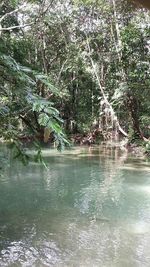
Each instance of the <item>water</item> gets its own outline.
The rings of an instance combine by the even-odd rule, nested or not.
[[[1,171],[0,182],[0,267],[20,267],[44,267],[48,266],[65,267],[150,267],[150,261],[150,164],[143,159],[137,159],[133,157],[129,157],[125,151],[107,149],[103,146],[92,148],[74,148],[73,150],[60,153],[50,150],[43,151],[48,168],[47,170],[39,164],[30,163],[28,167],[22,166],[21,162],[10,162],[4,172]]]

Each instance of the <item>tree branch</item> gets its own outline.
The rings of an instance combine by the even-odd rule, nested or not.
[[[63,63],[60,70],[59,75],[58,73],[57,84],[58,84],[60,80],[61,75],[63,71],[64,67],[67,62],[68,59],[66,59]]]
[[[35,132],[36,134],[37,130],[34,126],[33,123],[32,123],[28,120],[22,115],[20,113],[19,118],[22,119],[23,122],[31,129],[34,134]]]
[[[13,26],[5,28],[1,28],[0,26],[0,32],[5,31],[11,31],[11,30],[24,28],[32,25],[36,23],[34,22],[30,23],[21,25]]]
[[[3,15],[0,19],[0,23],[8,16],[9,16],[16,13],[20,10],[26,5],[24,3],[23,5],[16,9]]]

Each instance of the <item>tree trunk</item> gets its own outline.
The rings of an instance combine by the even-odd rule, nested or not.
[[[111,104],[108,100],[103,88],[101,82],[100,78],[96,69],[96,67],[93,60],[91,56],[91,50],[88,38],[88,36],[86,36],[87,46],[88,50],[88,54],[91,64],[92,68],[98,84],[100,91],[101,94],[103,99],[104,104],[109,108],[109,112],[110,112],[111,119],[113,123],[117,129],[123,136],[127,137],[128,135],[122,128],[120,125],[119,121]]]
[[[127,103],[127,104],[131,118],[133,127],[134,135],[135,139],[144,139],[143,133],[142,132],[140,128],[139,116],[137,115],[139,114],[138,109],[138,103],[137,99],[133,96],[128,94]]]

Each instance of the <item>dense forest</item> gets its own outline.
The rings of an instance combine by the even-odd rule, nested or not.
[[[150,20],[149,11],[134,3],[123,0],[100,0],[96,1],[90,0],[75,1],[47,0],[30,0],[26,1],[12,0],[1,0],[0,7],[0,137],[2,141],[11,142],[16,157],[21,157],[26,162],[27,156],[24,152],[24,143],[32,142],[38,150],[37,159],[41,159],[39,142],[55,143],[59,149],[73,141],[78,144],[95,143],[104,140],[128,138],[128,142],[141,142],[150,152],[150,77]]]

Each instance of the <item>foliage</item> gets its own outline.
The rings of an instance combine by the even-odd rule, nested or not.
[[[59,115],[59,111],[53,107],[53,103],[43,98],[37,94],[37,82],[41,82],[45,86],[54,93],[56,88],[48,81],[50,80],[45,75],[39,74],[27,67],[25,67],[17,63],[11,56],[7,56],[3,54],[0,54],[1,78],[1,107],[0,111],[1,123],[1,136],[7,141],[13,142],[13,148],[15,152],[15,158],[20,157],[25,164],[29,157],[25,153],[22,143],[19,139],[25,134],[28,134],[28,139],[33,139],[37,144],[38,136],[39,132],[43,130],[41,129],[48,128],[55,139],[57,143],[58,149],[61,149],[64,145],[69,143],[66,139],[61,126],[63,122]],[[41,161],[41,150],[39,145],[38,148],[38,157]],[[22,126],[19,130],[19,123],[25,123],[25,127]],[[56,89],[56,95],[58,95],[58,90]]]
[[[24,148],[21,141],[27,138],[33,141],[43,140],[57,143],[58,149],[68,143],[64,131],[68,134],[86,132],[97,126],[102,127],[102,131],[114,131],[115,125],[110,117],[115,115],[123,129],[127,131],[131,139],[149,137],[149,124],[150,110],[149,106],[150,96],[150,81],[149,76],[150,72],[149,59],[150,55],[149,44],[149,11],[137,9],[132,3],[128,5],[127,1],[106,1],[100,0],[96,2],[92,0],[82,1],[69,1],[63,2],[58,0],[52,1],[27,1],[5,0],[0,5],[1,9],[0,14],[0,29],[0,88],[1,92],[0,101],[0,120],[1,131],[0,136],[7,140],[14,140],[16,154],[24,155]],[[102,106],[105,97],[109,103],[109,108]],[[17,152],[17,143],[21,150]],[[39,154],[40,156],[40,147],[38,147]]]

